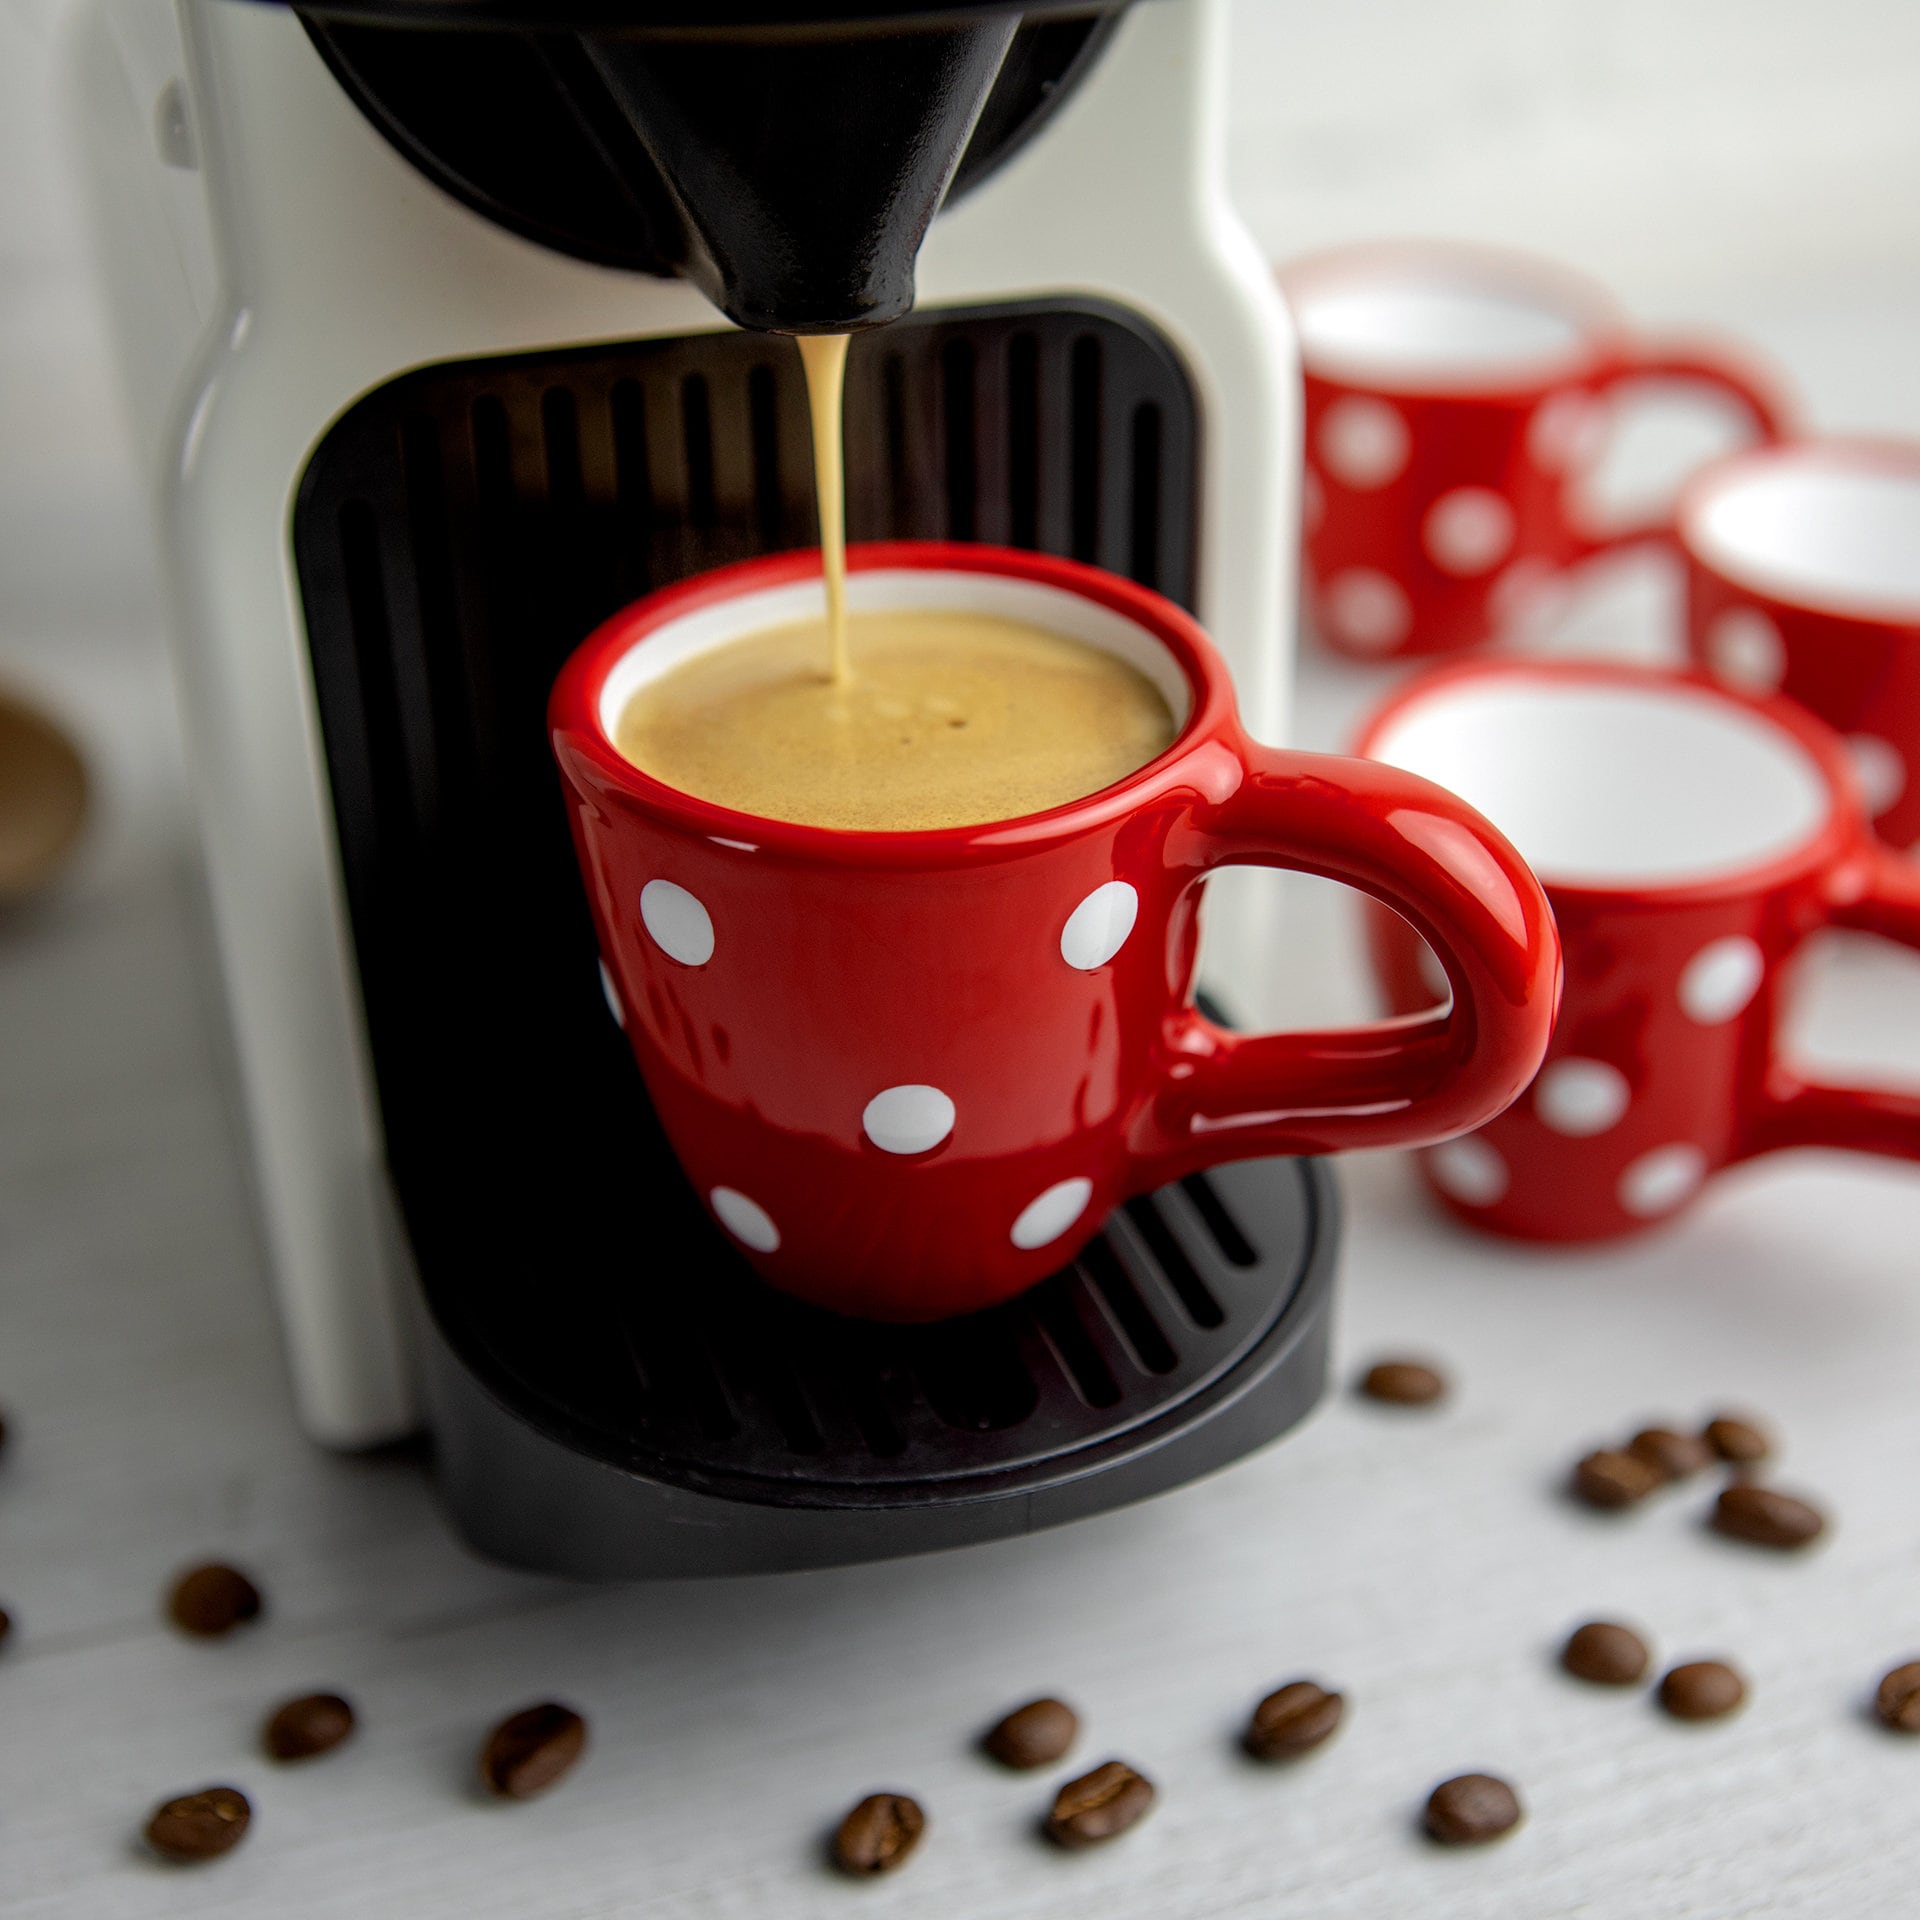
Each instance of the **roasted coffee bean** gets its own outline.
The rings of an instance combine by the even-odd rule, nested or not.
[[[1138,1822],[1149,1811],[1156,1793],[1151,1783],[1131,1767],[1119,1761],[1110,1761],[1060,1788],[1044,1828],[1049,1837],[1064,1848],[1079,1849],[1110,1839]]]
[[[1078,1736],[1079,1720],[1073,1709],[1057,1699],[1045,1697],[1031,1701],[1006,1715],[983,1735],[981,1744],[991,1757],[1009,1769],[1026,1770],[1048,1765],[1064,1757]]]
[[[1888,1727],[1905,1733],[1920,1733],[1920,1662],[1910,1662],[1890,1670],[1880,1682],[1875,1703],[1877,1716]]]
[[[1642,1639],[1630,1629],[1616,1623],[1595,1621],[1581,1626],[1571,1635],[1562,1652],[1561,1665],[1575,1677],[1594,1684],[1612,1686],[1629,1686],[1643,1679],[1650,1663],[1650,1652]]]
[[[848,1812],[835,1833],[832,1849],[834,1862],[845,1873],[865,1877],[896,1870],[910,1856],[925,1830],[925,1814],[917,1802],[905,1795],[883,1792],[868,1796]]]
[[[246,1833],[252,1815],[248,1800],[239,1790],[226,1786],[214,1786],[166,1802],[154,1811],[145,1828],[146,1843],[156,1852],[169,1859],[186,1862],[211,1859],[230,1851]]]
[[[263,1727],[262,1742],[270,1757],[282,1761],[300,1760],[327,1752],[345,1740],[355,1729],[355,1714],[349,1702],[336,1694],[316,1694],[289,1700],[274,1712]]]
[[[1746,1684],[1736,1670],[1719,1661],[1700,1661],[1679,1665],[1668,1672],[1659,1685],[1658,1698],[1662,1707],[1675,1718],[1691,1721],[1719,1718],[1734,1711],[1746,1700]]]
[[[1308,1680],[1294,1680],[1265,1697],[1256,1707],[1243,1739],[1248,1752],[1263,1760],[1290,1759],[1309,1752],[1329,1738],[1341,1721],[1344,1709],[1343,1696]]]
[[[1724,1488],[1717,1501],[1709,1523],[1720,1533],[1756,1545],[1783,1550],[1806,1546],[1823,1532],[1826,1522],[1819,1510],[1804,1500],[1758,1485],[1739,1483]]]
[[[1666,1480],[1686,1479],[1713,1464],[1717,1455],[1704,1436],[1679,1433],[1670,1429],[1655,1427],[1642,1430],[1629,1444],[1628,1451],[1657,1469]]]
[[[1445,1781],[1434,1789],[1425,1808],[1425,1827],[1430,1836],[1446,1845],[1469,1845],[1487,1842],[1505,1835],[1521,1822],[1523,1811],[1515,1791],[1500,1778],[1483,1774],[1468,1774]]]
[[[1611,1510],[1637,1503],[1663,1484],[1664,1475],[1655,1467],[1634,1454],[1620,1449],[1600,1449],[1586,1456],[1576,1464],[1570,1488],[1575,1497],[1592,1506]]]
[[[1424,1405],[1439,1401],[1447,1391],[1446,1377],[1429,1365],[1412,1360],[1386,1360],[1371,1366],[1359,1381],[1359,1391],[1369,1398],[1397,1405]]]
[[[544,1703],[519,1711],[498,1725],[488,1738],[479,1759],[480,1778],[488,1791],[503,1798],[527,1799],[547,1790],[577,1762],[586,1745],[586,1723],[577,1712],[556,1703]]]
[[[9,1640],[13,1631],[13,1622],[10,1612],[0,1607],[0,1646],[5,1645]]]
[[[263,1608],[262,1596],[251,1580],[234,1568],[218,1563],[198,1567],[181,1576],[171,1590],[167,1607],[173,1622],[182,1630],[198,1637],[218,1637],[259,1616]]]
[[[1736,1464],[1749,1464],[1769,1458],[1773,1450],[1771,1440],[1764,1428],[1744,1418],[1722,1415],[1709,1420],[1702,1435],[1719,1459]]]

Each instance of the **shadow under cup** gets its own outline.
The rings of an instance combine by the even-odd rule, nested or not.
[[[1544,884],[1559,926],[1565,971],[1561,1011],[1545,1064],[1522,1100],[1474,1134],[1427,1151],[1422,1160],[1429,1183],[1460,1217],[1490,1230],[1537,1240],[1581,1242],[1627,1233],[1672,1215],[1722,1166],[1781,1146],[1824,1143],[1913,1156],[1920,1106],[1904,1096],[1806,1085],[1780,1060],[1778,1042],[1796,949],[1820,925],[1856,924],[1911,941],[1916,890],[1870,837],[1837,739],[1786,702],[1739,699],[1695,678],[1618,666],[1482,663],[1427,676],[1391,699],[1366,727],[1359,751],[1450,786],[1505,830]],[[1409,1012],[1434,1000],[1423,951],[1404,924],[1380,914],[1372,930],[1376,969],[1394,1009]]]

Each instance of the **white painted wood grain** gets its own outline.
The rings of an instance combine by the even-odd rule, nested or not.
[[[40,686],[83,727],[105,783],[100,833],[61,899],[0,921],[0,1394],[18,1434],[0,1469],[0,1596],[21,1622],[0,1672],[0,1910],[23,1919],[726,1920],[866,1914],[940,1919],[1733,1920],[1909,1912],[1919,1753],[1864,1718],[1879,1672],[1920,1652],[1919,1180],[1898,1168],[1811,1154],[1743,1171],[1672,1232],[1605,1254],[1545,1257],[1472,1239],[1436,1219],[1392,1157],[1350,1163],[1339,1371],[1389,1349],[1434,1353],[1459,1383],[1438,1413],[1392,1414],[1337,1395],[1298,1436],[1193,1490],[1051,1535],[898,1566],[723,1584],[596,1591],[488,1569],[452,1542],[416,1461],[327,1459],[294,1433],[229,1128],[191,918],[183,788],[140,552],[54,181],[42,150],[46,0],[0,15],[25,115],[2,115],[17,202],[0,228],[0,357],[36,376],[0,385],[0,673]],[[1747,332],[1791,368],[1823,424],[1920,432],[1911,11],[1866,0],[1830,5],[1330,7],[1243,0],[1235,177],[1271,250],[1388,230],[1448,230],[1549,246],[1610,275],[1653,317],[1712,320]],[[1780,1479],[1831,1502],[1839,1528],[1809,1559],[1778,1561],[1700,1534],[1706,1486],[1617,1521],[1572,1510],[1554,1488],[1572,1455],[1654,1416],[1691,1420],[1722,1401],[1753,1404],[1790,1436]],[[1076,1700],[1089,1728],[1075,1765],[1121,1754],[1162,1784],[1154,1818],[1105,1853],[1064,1858],[1033,1838],[1050,1783],[1000,1775],[967,1749],[999,1709],[1042,1687]],[[1558,1636],[1593,1611],[1641,1621],[1666,1657],[1724,1653],[1753,1679],[1752,1705],[1732,1724],[1688,1729],[1554,1672]],[[1823,954],[1806,1039],[1826,1059],[1920,1072],[1920,965],[1857,941]],[[494,1717],[551,1694],[591,1716],[589,1759],[544,1803],[481,1805],[468,1786],[473,1748]],[[849,1888],[819,1867],[820,1832],[856,1795],[883,1784],[914,1790],[933,1817],[923,1852],[895,1882]],[[220,1779],[250,1792],[258,1824],[238,1854],[200,1873],[163,1869],[131,1844],[154,1799]],[[1347,1690],[1352,1720],[1333,1747],[1292,1770],[1259,1770],[1234,1750],[1236,1724],[1263,1689],[1303,1673]],[[1349,918],[1330,889],[1299,887],[1282,986],[1302,1019],[1353,1013],[1365,999]],[[191,1645],[159,1624],[160,1590],[182,1561],[218,1552],[257,1571],[270,1616],[231,1646]],[[1531,1811],[1513,1840],[1478,1854],[1436,1854],[1412,1825],[1431,1784],[1467,1767],[1508,1773]],[[1671,646],[1665,582],[1632,569],[1597,586],[1552,644],[1657,658]],[[364,1717],[354,1745],[300,1770],[258,1759],[253,1729],[277,1698],[322,1685],[351,1693]],[[1382,680],[1307,654],[1300,710],[1312,744],[1339,745]]]

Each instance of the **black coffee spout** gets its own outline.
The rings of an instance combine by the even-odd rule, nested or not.
[[[1003,61],[1019,16],[1011,11],[955,23],[749,31],[724,34],[588,33],[581,38],[609,91],[667,181],[689,233],[687,275],[735,323],[758,330],[804,333],[861,329],[897,318],[913,306],[916,255]]]

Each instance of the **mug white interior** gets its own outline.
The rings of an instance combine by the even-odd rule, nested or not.
[[[1792,853],[1817,837],[1834,815],[1835,792],[1821,764],[1796,736],[1753,710],[1704,687],[1519,675],[1470,677],[1432,689],[1388,716],[1366,744],[1369,756],[1420,774],[1458,793],[1502,829],[1543,882],[1573,887],[1675,887],[1737,876]]]
[[[1522,383],[1551,378],[1583,355],[1593,334],[1610,318],[1576,281],[1475,254],[1388,250],[1308,265],[1282,279],[1306,360],[1316,372],[1365,385],[1465,385]]]
[[[960,570],[877,568],[850,572],[846,583],[849,613],[946,611],[978,613],[1026,623],[1115,655],[1146,676],[1167,701],[1179,734],[1185,729],[1195,702],[1185,671],[1165,643],[1145,626],[1100,602],[1049,584],[1006,575]],[[612,743],[622,711],[636,692],[686,662],[760,631],[825,616],[824,589],[818,576],[748,591],[700,606],[638,637],[604,678],[596,713],[603,735]]]
[[[1869,448],[1790,447],[1742,461],[1702,485],[1684,512],[1684,538],[1702,560],[1733,582],[1790,603],[1920,623],[1920,448],[1906,461],[1880,455]]]

